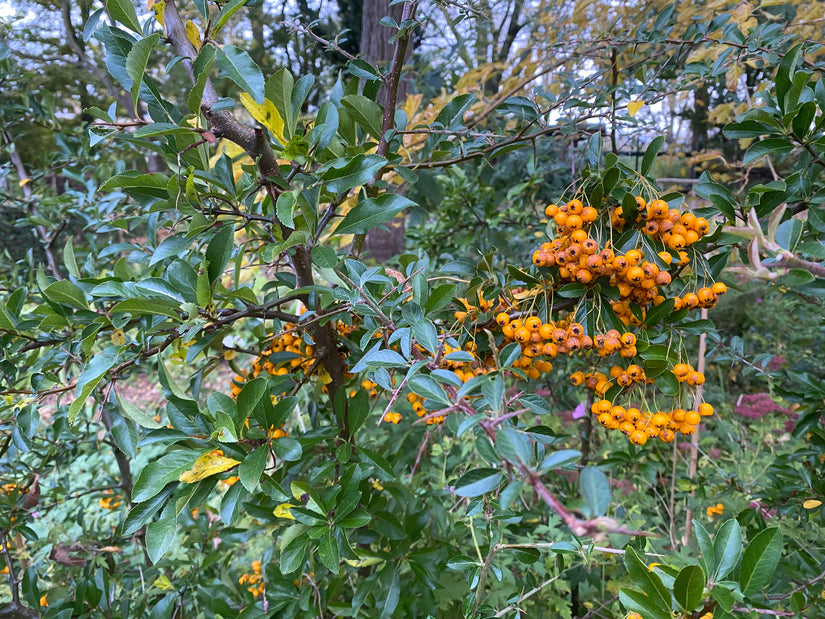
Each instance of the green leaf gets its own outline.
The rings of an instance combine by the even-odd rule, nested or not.
[[[783,540],[781,530],[776,527],[763,530],[749,543],[742,558],[739,582],[744,596],[751,596],[758,592],[768,581],[774,573],[781,556]]]
[[[724,611],[728,613],[732,612],[732,609],[735,602],[735,597],[731,590],[723,586],[716,585],[712,590],[711,593],[712,598],[717,601],[719,605]]]
[[[132,492],[132,502],[139,503],[151,499],[163,490],[168,483],[176,482],[180,474],[189,469],[200,456],[207,452],[203,450],[197,451],[187,450],[169,452],[160,458],[147,464],[141,471],[135,481]]]
[[[303,454],[302,450],[301,443],[295,439],[290,437],[281,437],[273,441],[272,446],[276,456],[281,459],[288,462],[300,460]]]
[[[340,555],[337,541],[332,533],[332,529],[328,529],[324,535],[320,538],[318,548],[318,555],[322,563],[333,573],[338,573],[340,565]]]
[[[674,596],[677,602],[683,611],[687,613],[693,612],[702,603],[705,584],[705,576],[701,567],[697,565],[688,565],[681,570],[675,580],[673,587]]]
[[[382,107],[375,102],[362,95],[347,95],[342,98],[341,102],[352,118],[368,132],[372,136],[377,139],[381,139],[381,131],[383,111]]]
[[[50,301],[55,303],[67,305],[81,309],[88,309],[89,307],[85,295],[75,284],[68,280],[58,280],[47,287],[43,292],[44,296]]]
[[[250,492],[254,491],[263,473],[269,458],[269,446],[265,444],[259,446],[252,452],[245,457],[238,468],[239,478],[244,487]]]
[[[282,574],[289,574],[300,568],[304,563],[306,555],[306,550],[309,543],[308,537],[303,533],[294,537],[282,540],[279,562],[279,568]],[[308,528],[303,525],[297,525],[303,532]],[[294,528],[290,527],[289,531]]]
[[[76,260],[73,247],[73,240],[71,235],[67,240],[64,246],[63,253],[64,263],[70,275],[75,278],[80,278],[80,272]]]
[[[150,429],[156,429],[165,426],[156,420],[151,416],[127,400],[123,399],[117,392],[116,397],[122,415],[142,427]]]
[[[619,593],[619,599],[623,606],[631,612],[635,612],[641,615],[646,619],[673,619],[672,615],[656,605],[651,599],[642,593],[628,589],[621,589]]]
[[[123,523],[122,532],[123,536],[131,536],[148,523],[152,518],[162,507],[174,491],[174,487],[170,486],[150,499],[146,501],[136,504],[128,513]]]
[[[292,75],[285,67],[277,71],[266,81],[265,90],[266,98],[274,103],[284,122],[284,129],[287,139],[291,138],[295,125],[295,118],[292,110],[291,99],[294,83],[294,79]]]
[[[417,322],[413,327],[413,334],[418,344],[419,344],[429,352],[434,355],[436,354],[439,344],[436,327],[431,321],[425,319]]]
[[[360,154],[351,159],[338,159],[325,166],[320,171],[321,177],[325,182],[328,191],[338,194],[348,191],[353,188],[370,182],[377,173],[388,162],[385,158],[374,155],[366,155]]]
[[[737,519],[733,518],[726,521],[720,528],[714,539],[714,555],[718,564],[712,578],[713,581],[719,581],[724,579],[735,567],[738,563],[742,555],[742,535],[740,526]]]
[[[373,465],[376,469],[377,476],[382,481],[391,481],[395,479],[396,475],[390,463],[382,456],[378,453],[362,447],[358,447],[358,453],[362,462]]]
[[[543,472],[551,469],[562,467],[579,459],[582,454],[577,450],[568,449],[564,450],[561,450],[551,453],[545,457],[540,467]]]
[[[131,0],[107,0],[106,5],[107,11],[113,20],[124,25],[135,32],[141,34],[142,30],[133,4]]]
[[[362,233],[391,220],[404,209],[416,204],[410,200],[397,194],[384,193],[376,198],[368,198],[358,203],[344,218],[335,229],[334,234],[349,234]]]
[[[587,466],[581,472],[579,478],[579,489],[585,501],[587,517],[597,517],[604,516],[609,508],[611,492],[608,478],[599,468],[592,466]]]
[[[448,395],[440,383],[430,376],[425,374],[416,374],[413,378],[409,380],[408,384],[412,392],[428,400],[432,400],[442,406],[448,406],[450,402]]]
[[[112,347],[106,349],[91,359],[78,377],[76,384],[76,399],[70,406],[68,416],[68,423],[72,425],[80,411],[85,404],[87,399],[92,393],[101,379],[114,364],[117,359],[118,353],[116,348]]]
[[[155,299],[154,300],[134,298],[121,301],[111,308],[110,313],[128,313],[134,316],[143,315],[163,315],[171,318],[184,319],[178,304],[163,301]]]
[[[209,262],[208,269],[208,274],[210,283],[214,283],[222,274],[230,260],[234,246],[234,226],[231,224],[224,224],[211,240],[206,251],[206,258]]]
[[[660,390],[665,395],[675,395],[679,392],[680,384],[676,376],[670,371],[665,371],[654,378],[656,388]]]
[[[455,494],[462,497],[476,497],[496,489],[500,485],[503,475],[502,471],[498,469],[488,468],[479,468],[467,472],[455,483]]]
[[[754,142],[748,149],[743,158],[743,165],[746,165],[766,155],[785,155],[792,151],[794,147],[793,143],[789,140],[785,138],[770,138]]]
[[[317,150],[322,151],[328,147],[332,142],[337,132],[339,121],[339,117],[337,109],[331,102],[327,101],[320,106],[311,134],[310,145],[312,147],[317,145]]]
[[[662,321],[672,314],[675,306],[675,302],[673,298],[668,298],[657,306],[655,306],[648,311],[644,323],[645,326],[650,326]]]
[[[388,583],[386,596],[383,600],[383,604],[381,608],[381,613],[378,619],[388,619],[392,617],[395,610],[398,605],[400,598],[400,585],[398,571],[398,565],[387,568],[391,570],[390,578],[390,582]]]
[[[664,136],[658,136],[653,139],[646,150],[641,165],[640,172],[644,177],[648,173],[659,151],[664,143]]]
[[[237,397],[237,407],[240,418],[245,418],[251,415],[256,407],[264,396],[268,391],[268,383],[266,378],[262,377],[258,377],[245,383]]]
[[[215,24],[212,28],[210,36],[213,40],[216,39],[216,35],[229,20],[248,0],[232,0],[232,1],[224,5],[218,18]]]
[[[290,191],[281,194],[278,196],[276,204],[276,214],[280,222],[285,226],[289,228],[294,228],[293,212],[297,202],[296,191]]]
[[[670,619],[671,607],[671,598],[670,593],[656,573],[648,568],[646,564],[641,561],[632,546],[628,545],[625,549],[624,563],[633,582],[652,603],[650,608],[654,608],[663,613]]]
[[[706,574],[714,574],[716,565],[715,554],[713,544],[707,531],[701,523],[694,519],[693,526],[702,555],[701,562]]]
[[[257,103],[264,103],[264,80],[260,69],[246,52],[232,45],[225,45],[217,50],[216,59],[221,75],[230,79],[234,82],[243,90],[251,94]]]
[[[176,529],[176,515],[174,503],[170,503],[164,510],[159,519],[147,526],[145,539],[147,553],[153,564],[157,564],[174,540]]]
[[[799,43],[786,52],[777,70],[775,81],[775,86],[777,98],[781,109],[784,111],[784,104],[786,96],[792,87],[794,73],[803,49],[803,44]]]
[[[157,44],[161,34],[157,32],[136,42],[128,54],[126,60],[126,72],[132,80],[131,95],[133,103],[136,107],[138,100],[141,86],[151,52]]]
[[[532,456],[532,447],[529,438],[523,433],[511,427],[503,427],[496,433],[495,446],[502,458],[512,463],[528,464]]]

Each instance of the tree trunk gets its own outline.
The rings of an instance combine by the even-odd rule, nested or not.
[[[401,22],[403,3],[398,3],[389,7],[389,0],[364,0],[362,8],[362,22],[360,48],[361,55],[370,63],[380,68],[392,59],[394,44],[388,42],[394,30],[379,23],[384,16],[391,16],[397,23]],[[402,253],[405,246],[405,219],[402,214],[387,224],[387,229],[375,228],[369,231],[365,239],[364,248],[378,263],[385,262]],[[408,80],[402,78],[399,82],[397,102],[403,102],[408,92]],[[387,99],[387,94],[383,88],[379,91],[378,102],[384,105]],[[410,45],[408,49],[408,57],[414,45]]]

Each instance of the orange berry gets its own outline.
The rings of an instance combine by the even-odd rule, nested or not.
[[[685,423],[695,426],[701,422],[701,417],[698,412],[692,410],[686,412],[685,419]]]
[[[701,403],[698,407],[698,412],[700,416],[710,416],[713,414],[714,410],[712,405],[708,403]]]
[[[502,327],[510,323],[510,316],[506,313],[503,312],[496,315],[496,322]]]

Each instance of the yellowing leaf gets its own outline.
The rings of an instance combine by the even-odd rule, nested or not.
[[[386,561],[382,558],[377,556],[366,556],[357,560],[349,559],[343,559],[347,564],[353,567],[360,568],[375,565]]]
[[[185,483],[194,483],[212,475],[226,471],[240,464],[240,462],[231,458],[225,457],[220,450],[215,450],[198,458],[191,469],[182,473],[179,477],[179,481]]]
[[[31,182],[31,178],[23,178],[18,182],[18,186],[21,187],[22,187],[28,183]]]
[[[185,28],[187,37],[192,44],[196,51],[200,50],[202,44],[201,39],[200,32],[197,26],[191,20],[187,20]]]
[[[808,499],[810,500],[806,500],[803,504],[804,509],[814,509],[822,505],[822,501],[814,499]]]
[[[162,575],[155,579],[152,585],[164,591],[175,590],[175,588],[167,576]]]
[[[265,100],[263,104],[258,104],[250,94],[243,92],[240,96],[241,102],[254,119],[273,133],[273,134],[282,144],[286,144],[287,141],[284,136],[284,122],[274,104],[270,100]]]
[[[165,5],[165,0],[162,0],[153,2],[149,7],[153,12],[156,20],[163,28],[165,32],[165,19],[164,15]]]
[[[282,503],[276,507],[274,511],[274,515],[278,518],[290,519],[294,519],[294,517],[291,513],[291,508],[297,506],[287,503]]]
[[[126,340],[124,331],[121,329],[114,329],[111,334],[111,341],[114,346],[123,346]]]
[[[628,112],[631,117],[635,117],[639,110],[640,110],[644,107],[645,103],[642,99],[637,101],[633,101],[629,102],[627,106]]]

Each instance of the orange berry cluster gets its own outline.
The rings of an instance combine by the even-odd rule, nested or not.
[[[724,506],[722,503],[718,503],[714,506],[708,506],[706,509],[706,515],[711,519],[718,515],[722,515],[724,511]]]
[[[614,384],[610,380],[606,374],[593,372],[584,373],[580,371],[576,371],[570,377],[571,383],[575,386],[583,385],[598,395],[603,396]],[[612,366],[610,370],[610,378],[615,379],[615,383],[622,387],[628,387],[635,383],[642,383],[653,384],[652,379],[648,379],[643,368],[638,365],[633,364],[624,369],[619,366]]]
[[[250,584],[246,589],[256,597],[257,597],[263,593],[265,585],[262,574],[261,562],[258,560],[252,561],[252,573],[244,573],[239,579],[239,584]]]
[[[454,312],[455,319],[460,322],[463,321],[469,317],[472,318],[476,316],[480,313],[486,313],[492,310],[494,302],[486,300],[479,294],[478,306],[473,305],[465,298],[461,298],[457,299],[464,305],[466,311],[458,311]]]
[[[288,323],[284,323],[282,332],[272,340],[270,344],[252,364],[250,372],[245,375],[238,374],[233,380],[231,387],[232,397],[236,397],[241,390],[244,382],[256,377],[262,372],[280,376],[289,374],[290,370],[300,366],[306,372],[314,362],[314,346],[306,344],[299,335],[295,334],[295,325]],[[297,357],[287,360],[274,363],[269,360],[269,356],[281,352],[294,353]]]
[[[102,497],[98,500],[99,506],[104,509],[112,510],[118,507],[121,503],[120,497],[114,496],[111,490],[108,490],[103,494],[111,496],[106,496]]]
[[[697,217],[689,212],[682,213],[678,210],[669,208],[667,203],[662,200],[654,200],[647,205],[643,197],[636,197],[638,212],[635,223],[640,225],[643,232],[674,250],[680,250],[695,243],[708,233],[710,228],[709,222],[704,217]],[[614,229],[621,230],[626,224],[622,206],[618,206],[611,210],[611,224]]]
[[[419,418],[427,416],[430,412],[423,405],[424,398],[411,392],[406,395],[407,400],[411,405],[416,414]],[[444,422],[445,417],[442,415],[438,415],[425,420],[426,425],[438,425]]]
[[[674,440],[676,431],[688,437],[694,433],[703,416],[713,415],[713,408],[710,404],[704,403],[700,404],[697,411],[692,410],[676,409],[668,413],[661,411],[653,413],[649,412],[643,412],[638,408],[634,407],[626,408],[619,405],[614,405],[610,400],[603,399],[593,403],[591,410],[601,425],[612,430],[618,430],[627,436],[631,443],[641,446],[645,444],[648,439],[657,438],[668,444]]]
[[[675,309],[678,310],[684,307],[689,309],[706,308],[711,308],[716,305],[719,297],[727,291],[727,286],[721,282],[716,282],[710,287],[704,287],[700,288],[694,293],[688,293],[681,297],[675,297]]]

